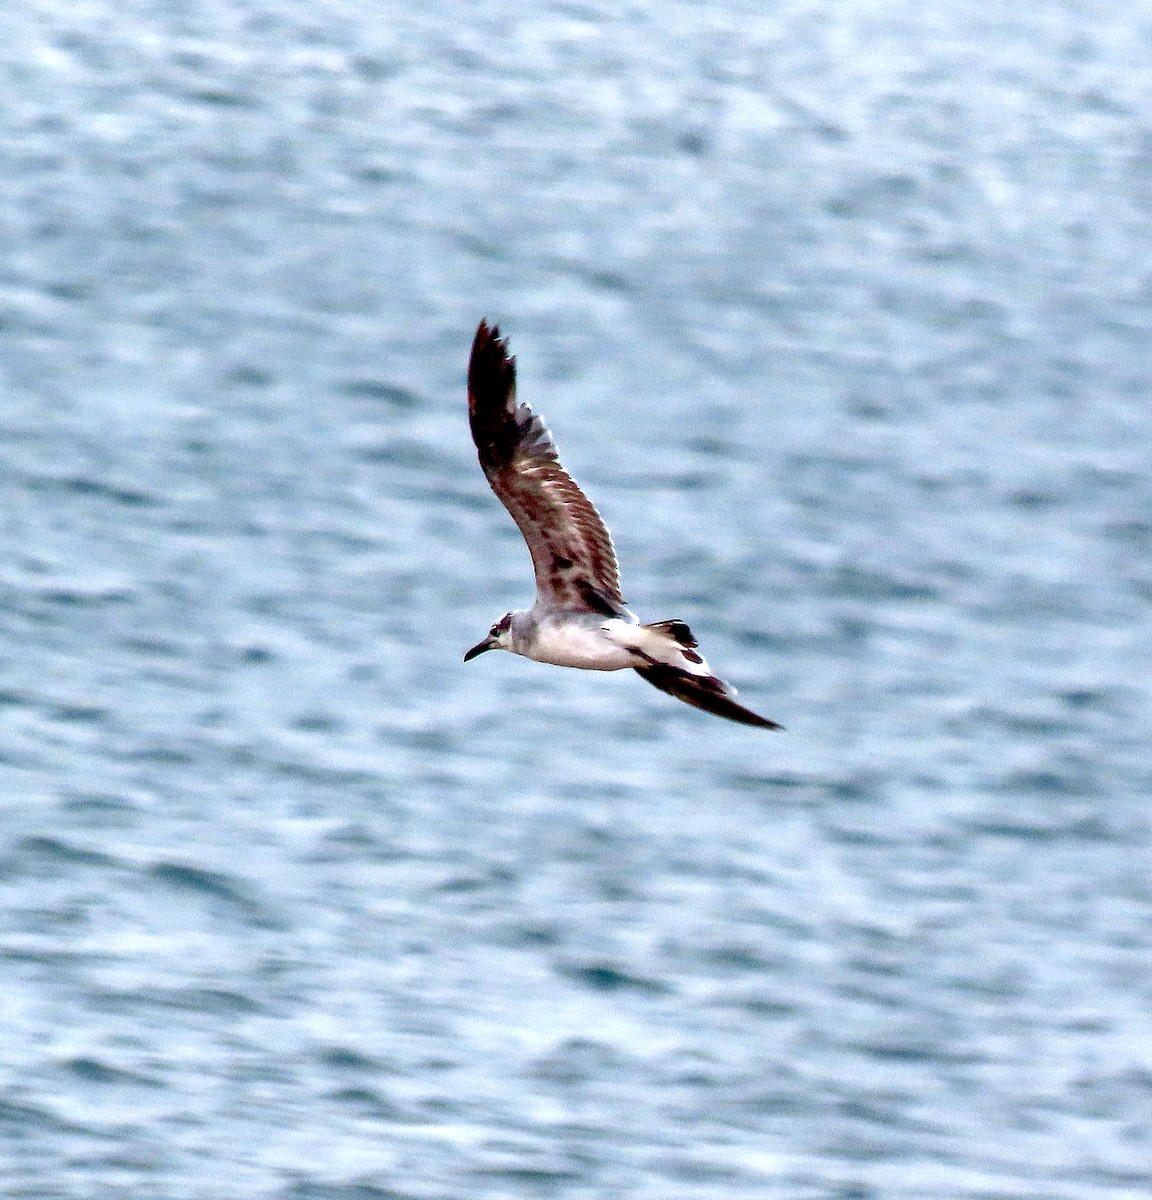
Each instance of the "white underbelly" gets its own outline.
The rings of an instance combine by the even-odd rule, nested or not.
[[[537,629],[530,656],[534,660],[554,665],[594,670],[611,671],[632,667],[640,661],[631,651],[615,642],[605,631],[603,626],[587,626],[559,623],[555,625],[544,624]]]

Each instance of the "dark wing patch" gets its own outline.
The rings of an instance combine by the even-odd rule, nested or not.
[[[679,619],[672,619],[646,624],[643,628],[655,630],[665,635],[681,647],[683,657],[689,661],[698,664],[703,662],[702,658],[696,651],[698,643],[687,624]]]
[[[507,354],[507,342],[499,336],[499,328],[481,321],[474,340],[468,371],[469,414],[472,434],[482,468],[492,488],[522,532],[532,557],[538,594],[550,604],[608,615],[620,614],[625,603],[619,589],[618,570],[610,536],[594,506],[560,465],[555,445],[541,419],[515,400],[515,360]]]
[[[670,619],[646,624],[644,628],[659,630],[683,647],[694,649],[698,647],[698,642],[685,622],[678,619]]]
[[[694,675],[666,665],[658,664],[650,666],[634,668],[638,674],[652,685],[686,703],[719,716],[748,725],[771,729],[782,729],[779,724],[763,717],[744,707],[731,698],[730,689],[717,677]]]

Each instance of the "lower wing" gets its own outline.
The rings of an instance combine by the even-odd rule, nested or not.
[[[781,725],[759,715],[732,700],[727,684],[713,676],[694,675],[673,667],[659,664],[634,668],[639,675],[655,687],[688,704],[722,717],[748,725],[772,729],[783,729]]]

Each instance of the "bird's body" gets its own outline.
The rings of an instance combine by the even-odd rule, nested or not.
[[[490,649],[502,649],[540,662],[589,670],[610,671],[632,668],[653,685],[694,706],[743,723],[768,728],[781,727],[733,701],[734,690],[711,673],[688,626],[677,619],[642,625],[626,606],[619,589],[618,570],[609,533],[592,504],[559,464],[555,445],[539,417],[515,399],[515,367],[497,327],[481,322],[474,340],[468,374],[470,424],[482,466],[490,484],[519,527],[531,553],[537,584],[537,599],[531,610],[509,613],[492,627],[487,638],[466,653],[465,662]]]
[[[662,664],[696,675],[710,674],[704,659],[658,628],[641,625],[626,608],[619,617],[606,618],[598,614],[548,609],[541,614],[535,609],[511,613],[511,652],[548,664],[591,670],[609,671]]]
[[[635,622],[620,618],[605,618],[599,615],[559,611],[548,612],[541,616],[531,611],[512,614],[512,648],[514,652],[539,662],[588,670],[613,671],[635,666],[635,659],[628,645],[628,633],[638,628]]]

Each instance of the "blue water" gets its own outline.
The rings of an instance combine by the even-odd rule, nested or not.
[[[0,15],[0,517],[0,1195],[328,1200],[500,1198],[1120,1200],[1152,1192],[1152,91],[1152,7],[1057,0],[790,4],[394,3],[94,2],[9,4]],[[643,619],[687,619],[715,667],[788,732],[770,736],[681,706],[631,676],[567,672],[500,655],[460,661],[496,617],[531,599],[528,556],[474,462],[462,395],[467,349],[480,316],[499,321],[519,359],[521,385],[615,533],[626,595]]]

